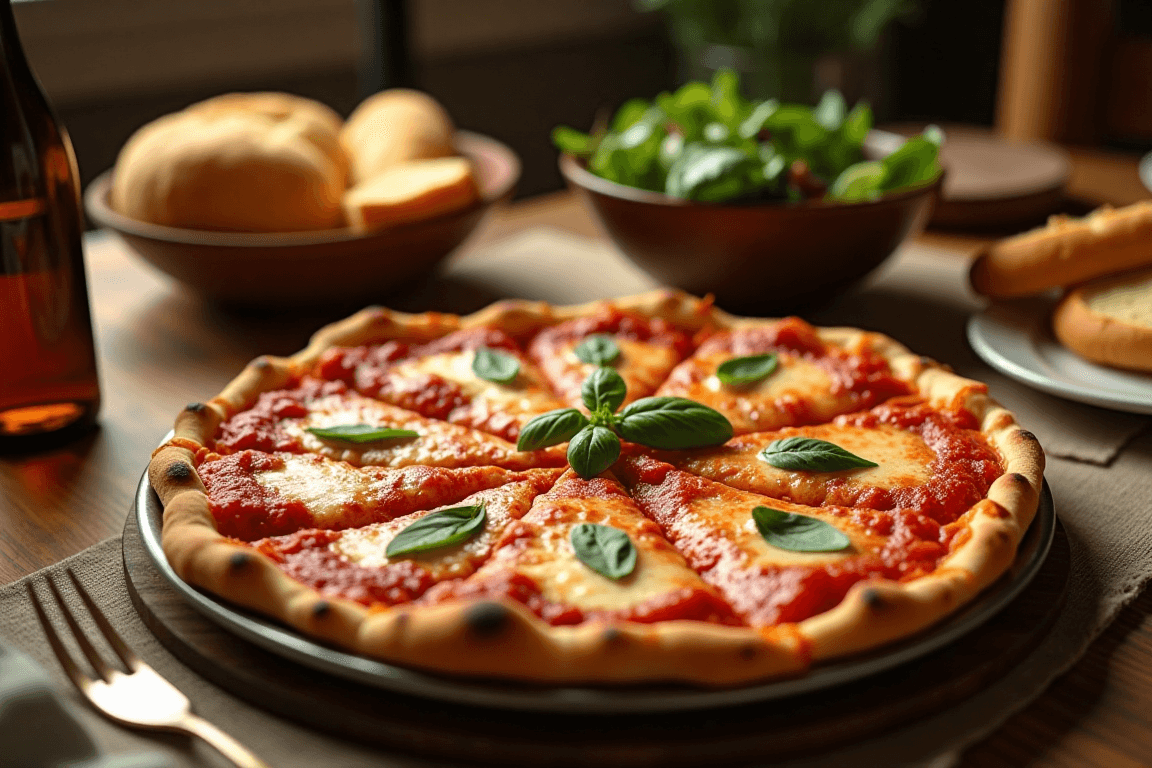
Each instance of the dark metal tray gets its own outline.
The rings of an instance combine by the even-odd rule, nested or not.
[[[459,704],[527,711],[598,714],[671,712],[730,706],[772,700],[831,688],[887,670],[940,649],[987,621],[1019,595],[1039,571],[1052,543],[1057,522],[1052,497],[1045,481],[1036,517],[1021,542],[1014,564],[1005,575],[964,608],[923,633],[865,655],[813,666],[805,676],[721,690],[696,688],[680,685],[646,685],[607,687],[550,687],[443,676],[390,664],[323,645],[269,619],[223,601],[186,583],[174,572],[164,556],[160,541],[162,505],[144,475],[139,484],[133,508],[146,551],[159,574],[198,612],[225,629],[277,655],[325,673],[389,691]]]

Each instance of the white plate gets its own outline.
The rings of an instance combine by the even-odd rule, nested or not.
[[[1152,375],[1123,371],[1098,365],[1083,359],[1061,345],[1051,332],[1050,319],[1056,300],[1054,296],[990,304],[983,312],[971,316],[967,326],[968,340],[976,353],[995,369],[1031,387],[1066,399],[1133,413],[1152,414]]]

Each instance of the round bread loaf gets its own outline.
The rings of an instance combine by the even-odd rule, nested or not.
[[[343,120],[337,112],[321,102],[291,94],[276,92],[252,92],[223,94],[192,105],[186,109],[211,112],[242,111],[264,115],[278,122],[289,122],[331,159],[341,170],[347,181],[348,159],[338,138],[343,127]]]
[[[359,184],[396,165],[410,161],[445,157],[455,153],[452,142],[454,126],[446,111],[430,95],[410,89],[390,89],[373,95],[360,104],[348,118],[339,137],[350,160],[351,184]]]
[[[1106,365],[1133,370],[1152,371],[1152,270],[1142,270],[1097,280],[1071,290],[1058,305],[1053,316],[1053,329],[1061,343],[1084,358]]]
[[[1036,294],[1054,287],[1068,286],[1098,277],[1152,264],[1152,201],[1145,201],[1119,209],[1106,206],[1081,219],[1064,216],[1051,216],[1047,226],[996,242],[979,254],[971,269],[970,280],[974,291],[991,297],[1005,298]]]
[[[340,202],[347,180],[347,163],[337,137],[339,118],[327,108],[309,100],[278,94],[232,94],[203,102],[139,128],[121,150],[113,176],[111,206],[126,216],[168,226],[197,229],[263,232],[305,231],[342,226],[344,221]]]
[[[479,197],[470,162],[460,157],[446,157],[415,161],[393,166],[371,179],[348,190],[344,198],[344,207],[347,220],[353,227],[370,228],[392,226],[424,220],[468,206]]]

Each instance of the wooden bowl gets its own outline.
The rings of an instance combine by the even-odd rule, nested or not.
[[[809,202],[734,205],[698,203],[614,183],[590,173],[574,156],[562,155],[559,161],[561,173],[584,200],[623,253],[657,280],[697,295],[713,294],[722,308],[773,315],[825,301],[855,283],[881,264],[909,234],[923,229],[941,187],[943,175],[929,185],[890,194],[878,200],[860,203]],[[871,157],[881,156],[900,142],[875,131],[865,151]]]
[[[94,222],[117,232],[138,256],[191,288],[211,298],[231,303],[268,305],[307,304],[375,300],[428,276],[477,226],[494,203],[511,198],[522,167],[513,150],[491,138],[460,130],[455,137],[458,152],[473,162],[480,191],[480,201],[470,207],[421,222],[379,230],[360,231],[347,228],[291,233],[252,233],[197,230],[168,227],[132,219],[113,210],[109,204],[112,171],[102,174],[90,184],[84,195],[86,212]]]

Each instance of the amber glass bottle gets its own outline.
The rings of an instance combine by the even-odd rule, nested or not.
[[[0,445],[7,447],[27,437],[62,431],[72,432],[93,425],[100,400],[95,354],[82,251],[78,171],[69,138],[57,120],[28,65],[17,34],[11,0],[0,0]]]

